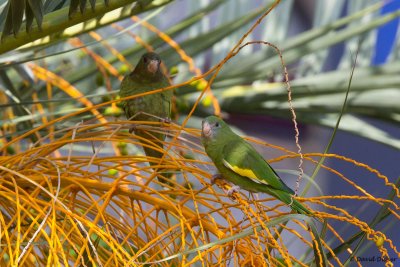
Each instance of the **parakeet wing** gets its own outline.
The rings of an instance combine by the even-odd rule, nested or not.
[[[240,139],[229,142],[224,146],[223,151],[223,164],[234,172],[255,182],[269,185],[273,188],[285,191],[293,195],[293,190],[288,187],[280,178],[278,175],[252,146],[244,140]]]

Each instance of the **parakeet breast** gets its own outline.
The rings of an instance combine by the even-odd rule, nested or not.
[[[149,114],[162,118],[169,117],[170,113],[170,104],[171,99],[172,91],[165,91],[167,92],[162,92],[151,94],[146,95],[123,101],[122,105],[126,115],[128,119],[135,115],[139,112],[143,112]],[[161,88],[169,86],[169,82],[165,79],[160,82],[138,81],[135,80],[136,77],[126,76],[121,84],[120,96],[121,98],[134,95],[141,94]],[[134,120],[148,120],[157,121],[157,118],[152,117],[152,118],[144,114],[142,114],[135,117]]]

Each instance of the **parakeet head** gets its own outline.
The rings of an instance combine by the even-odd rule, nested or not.
[[[221,119],[215,116],[209,116],[202,121],[202,139],[203,141],[208,140],[215,139],[222,135],[222,132],[226,131],[226,129],[229,129],[229,126]]]
[[[142,77],[147,78],[152,78],[156,76],[162,75],[161,69],[160,68],[161,60],[158,54],[153,52],[150,52],[143,54],[140,60],[135,68],[134,72],[141,75]]]

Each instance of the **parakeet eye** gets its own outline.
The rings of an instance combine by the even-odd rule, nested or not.
[[[146,57],[143,58],[144,63],[147,63],[148,62],[148,58]]]
[[[217,121],[215,124],[216,127],[219,127],[219,123]]]

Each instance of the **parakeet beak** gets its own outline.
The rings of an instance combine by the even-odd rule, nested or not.
[[[208,138],[209,137],[211,136],[212,131],[211,126],[207,121],[203,121],[202,124],[202,132],[203,136]]]
[[[159,67],[159,61],[157,60],[150,60],[150,61],[147,66],[147,69],[150,73],[155,74],[157,71]]]

